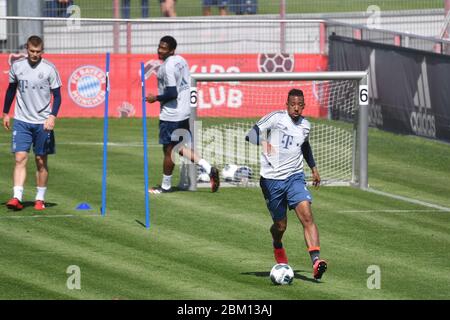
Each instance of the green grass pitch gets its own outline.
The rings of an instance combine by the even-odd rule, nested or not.
[[[141,119],[110,119],[107,212],[106,217],[100,217],[103,131],[101,119],[59,119],[56,127],[57,155],[50,157],[50,178],[47,196],[48,208],[44,213],[36,213],[31,206],[34,195],[34,163],[30,160],[24,199],[28,206],[21,212],[11,212],[4,205],[11,195],[13,158],[9,153],[10,134],[4,131],[0,136],[0,144],[2,149],[0,191],[0,299],[293,299],[448,299],[450,278],[450,212],[435,209],[347,187],[323,187],[318,190],[312,189],[314,214],[321,236],[322,257],[328,260],[329,268],[320,284],[312,280],[311,267],[303,238],[301,226],[291,211],[284,243],[296,276],[292,286],[273,286],[267,276],[274,263],[269,228],[271,222],[259,188],[224,188],[214,195],[204,188],[196,192],[179,192],[151,197],[151,229],[145,229]],[[401,136],[369,129],[369,184],[374,188],[450,208],[450,172],[448,164],[450,149],[449,144],[406,136]],[[150,186],[160,182],[162,153],[157,141],[157,121],[151,118],[149,125]],[[79,266],[81,289],[70,290],[67,286],[69,266]],[[368,289],[370,266],[379,266],[381,289]],[[74,210],[82,202],[90,204],[93,210]]]
[[[345,1],[335,0],[318,1],[314,0],[288,0],[286,3],[286,10],[287,14],[304,13],[357,12],[366,12],[367,8],[372,5],[378,6],[382,11],[395,10],[405,10],[443,8],[442,0],[413,1],[395,0],[380,0],[376,1],[370,0],[349,0]],[[76,0],[74,3],[80,7],[80,13],[82,18],[113,18],[113,9],[112,2],[108,0],[104,1]],[[184,0],[176,2],[176,8],[177,16],[181,17],[186,16],[202,16],[201,0]],[[271,0],[258,0],[258,14],[279,14],[279,2]],[[141,18],[141,0],[131,0],[130,5],[131,9],[130,14],[132,18]],[[149,13],[151,17],[161,17],[159,1],[149,1],[150,5]],[[217,8],[213,6],[212,11],[213,15],[218,15],[219,13]]]

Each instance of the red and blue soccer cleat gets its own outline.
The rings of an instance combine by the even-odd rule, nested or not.
[[[313,267],[313,275],[314,279],[319,280],[320,280],[322,276],[325,272],[327,268],[327,264],[325,260],[323,260],[317,259],[314,264]]]
[[[23,209],[24,207],[20,200],[16,198],[11,198],[6,204],[6,206],[10,209],[17,210],[15,211]]]

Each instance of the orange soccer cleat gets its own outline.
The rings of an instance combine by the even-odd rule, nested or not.
[[[11,198],[6,204],[6,206],[10,209],[16,210],[20,210],[24,208],[23,204],[16,198]]]
[[[45,210],[46,206],[45,208],[45,202],[42,200],[36,200],[34,205],[34,209],[37,210],[42,211],[40,210]]]
[[[322,276],[325,272],[327,268],[327,264],[325,260],[323,260],[317,259],[314,264],[313,267],[313,275],[316,280],[320,280]]]

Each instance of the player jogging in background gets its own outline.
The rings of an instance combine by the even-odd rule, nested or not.
[[[287,207],[294,210],[303,227],[305,240],[313,266],[313,275],[315,279],[320,279],[327,268],[327,263],[320,259],[320,246],[318,228],[314,222],[311,207],[312,197],[307,188],[303,168],[303,158],[312,170],[313,185],[317,188],[320,184],[320,176],[315,163],[311,147],[308,140],[311,126],[309,121],[301,116],[305,106],[303,91],[297,89],[293,89],[288,92],[287,104],[287,110],[273,112],[263,117],[250,131],[246,136],[246,140],[254,144],[262,145],[263,149],[261,156],[260,185],[269,211],[272,217],[273,223],[270,229],[273,240],[274,255],[277,263],[288,263],[288,259],[282,243],[282,238],[287,226]]]
[[[172,152],[175,146],[179,144],[179,139],[172,135],[178,129],[182,129],[189,134],[184,136],[190,136],[189,126],[190,108],[190,88],[191,78],[188,64],[184,58],[179,55],[175,55],[175,50],[177,46],[176,40],[170,36],[165,36],[160,39],[157,51],[159,59],[164,61],[159,68],[157,75],[158,81],[158,95],[150,93],[145,100],[150,103],[160,101],[159,143],[163,145],[164,158],[163,163],[163,177],[161,186],[150,189],[149,192],[156,194],[168,192],[172,191],[171,183],[173,170],[175,165],[172,159]],[[183,145],[178,151],[179,154],[199,165],[210,175],[211,187],[212,192],[216,192],[220,186],[219,173],[217,168],[210,165],[208,162],[201,158],[186,145],[190,141],[183,141]]]
[[[12,133],[12,144],[11,149],[15,156],[15,165],[13,175],[13,198],[8,201],[6,205],[9,209],[19,210],[23,209],[23,199],[24,185],[26,178],[26,167],[31,146],[35,155],[35,161],[37,169],[36,176],[37,191],[34,206],[35,210],[45,210],[45,195],[47,188],[48,177],[47,154],[55,154],[54,126],[61,102],[61,95],[60,91],[61,81],[57,70],[53,64],[42,58],[44,47],[42,39],[36,35],[28,38],[26,47],[28,56],[15,61],[11,66],[9,74],[9,84],[4,101],[3,116],[3,125],[6,130],[11,130],[11,122],[8,114],[15,96],[16,100]],[[51,95],[53,95],[53,104],[51,104]]]

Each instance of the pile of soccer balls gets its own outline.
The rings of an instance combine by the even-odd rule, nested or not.
[[[294,279],[294,272],[292,268],[287,264],[277,264],[275,265],[274,265],[270,272],[270,278],[272,282],[276,285],[291,285]]]
[[[221,177],[224,181],[229,182],[241,182],[245,179],[250,180],[253,178],[253,172],[252,168],[244,165],[226,164],[223,169]],[[200,166],[197,166],[197,182],[210,182],[210,178],[208,174],[205,169]]]

